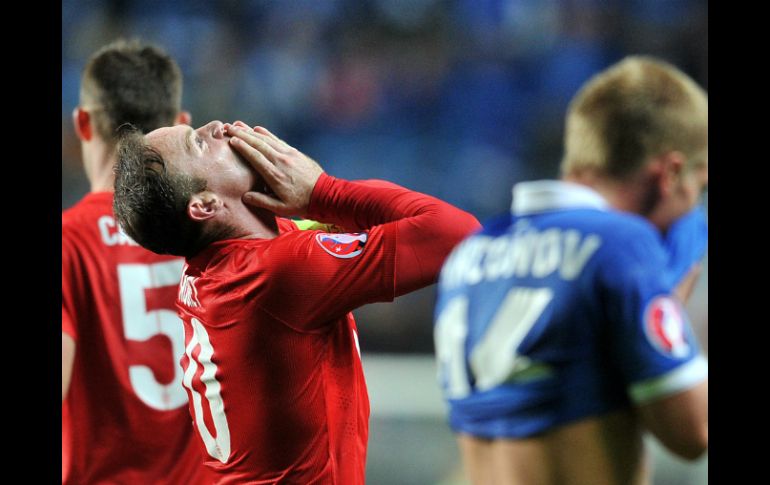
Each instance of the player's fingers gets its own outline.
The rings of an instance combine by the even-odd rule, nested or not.
[[[278,175],[274,164],[267,158],[262,150],[268,150],[269,147],[264,146],[261,151],[258,147],[266,144],[258,140],[254,142],[257,147],[241,138],[241,137],[234,136],[230,139],[230,143],[238,153],[242,155],[247,162],[262,176],[269,185],[271,185],[276,182]]]
[[[231,123],[228,122],[223,124],[223,129],[226,135],[233,136],[232,134],[233,130],[244,129],[248,131],[253,133],[253,129],[241,121],[236,121]]]
[[[267,137],[267,141],[278,151],[284,153],[290,150],[292,147],[282,140],[277,137],[264,127],[260,126],[254,126],[252,130],[256,133]]]
[[[264,135],[255,133],[249,129],[243,129],[232,125],[227,132],[232,138],[239,138],[243,140],[248,144],[262,153],[270,162],[275,163],[276,159],[280,152],[275,148],[268,138]]]
[[[258,125],[257,125],[252,128],[255,132],[265,135],[274,140],[285,144],[286,143],[271,132],[266,128],[262,126]]]
[[[242,201],[247,205],[253,207],[266,209],[276,214],[281,215],[282,211],[285,207],[284,203],[278,199],[272,196],[260,192],[252,191],[248,191],[242,197]]]

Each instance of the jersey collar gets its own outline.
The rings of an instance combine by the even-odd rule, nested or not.
[[[539,180],[541,181],[523,182],[514,185],[512,190],[513,198],[511,210],[514,215],[525,215],[533,213],[564,209],[587,208],[606,210],[609,206],[608,202],[596,191],[587,186],[570,182],[555,180]]]

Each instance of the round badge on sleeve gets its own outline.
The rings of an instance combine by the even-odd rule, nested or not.
[[[650,301],[644,312],[644,322],[645,334],[649,342],[662,354],[672,358],[683,358],[690,354],[690,346],[687,340],[685,325],[686,325],[686,318],[680,304],[674,299],[668,296],[658,296]]]
[[[318,233],[315,237],[317,243],[328,253],[338,258],[346,259],[355,257],[362,252],[366,244],[368,237],[367,233]]]

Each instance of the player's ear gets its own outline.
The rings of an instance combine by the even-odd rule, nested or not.
[[[175,118],[174,123],[176,125],[184,124],[186,125],[190,125],[191,123],[191,114],[187,111],[183,110],[179,112]]]
[[[74,109],[72,114],[74,130],[78,138],[82,141],[90,141],[93,135],[92,128],[93,130],[90,112],[78,106]]]
[[[668,194],[672,192],[682,183],[686,160],[685,156],[680,152],[676,151],[672,151],[663,154],[658,157],[661,169],[660,186],[661,193]]]
[[[214,194],[208,191],[204,191],[192,196],[188,204],[187,209],[188,216],[195,221],[201,222],[209,219],[215,216],[217,212],[223,205],[222,201]]]

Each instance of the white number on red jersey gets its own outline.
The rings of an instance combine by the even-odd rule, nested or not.
[[[191,338],[185,350],[188,359],[188,366],[184,374],[183,384],[190,391],[194,410],[196,427],[210,456],[223,463],[227,463],[230,455],[230,432],[221,395],[221,385],[216,378],[217,366],[211,360],[214,350],[212,346],[206,329],[196,318],[192,318],[190,323],[193,331]],[[199,363],[204,368],[199,378],[205,386],[205,395],[215,428],[213,436],[204,421],[202,397],[193,387],[192,381],[197,371]],[[194,350],[200,344],[200,351],[196,360],[192,355]]]
[[[174,285],[178,285],[184,262],[180,259],[166,262],[150,264],[119,264],[117,269],[120,291],[124,334],[127,340],[145,341],[159,334],[167,336],[172,344],[172,354],[168,355],[174,370],[173,382],[164,385],[157,381],[151,368],[144,365],[129,365],[129,380],[136,395],[147,405],[157,410],[171,410],[183,405],[188,401],[182,385],[182,375],[178,360],[184,351],[184,334],[182,322],[172,309],[156,309],[148,311],[145,290]]]

